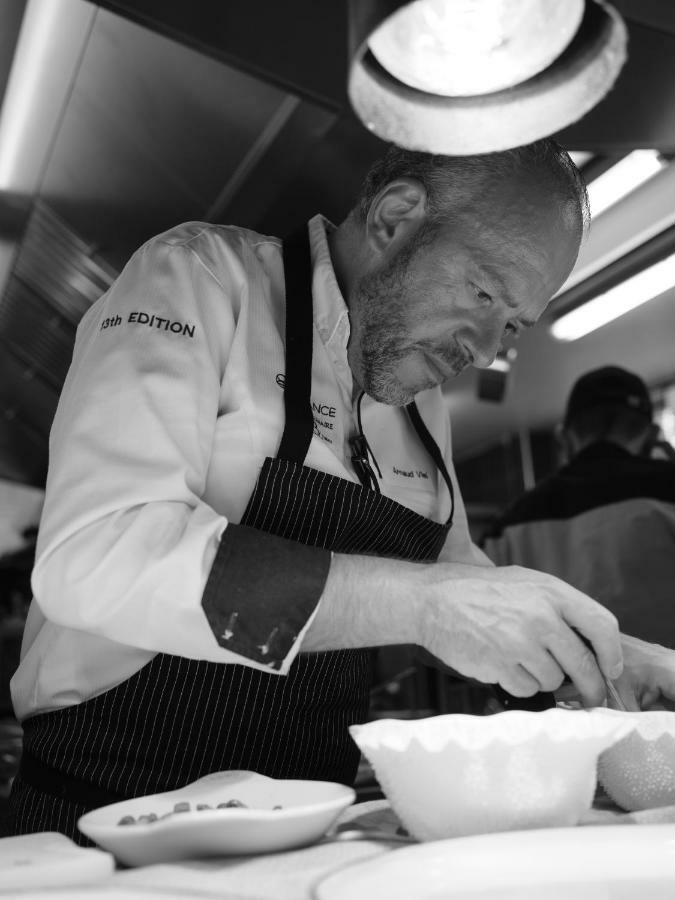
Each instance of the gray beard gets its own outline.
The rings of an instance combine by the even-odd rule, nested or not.
[[[408,351],[405,342],[405,323],[401,314],[401,291],[399,285],[383,283],[383,276],[370,276],[363,280],[359,288],[359,304],[362,316],[360,334],[360,352],[362,387],[375,400],[389,405],[402,406],[411,401],[415,394],[403,387],[396,376],[396,370]]]
[[[403,247],[385,269],[363,276],[358,286],[356,296],[360,317],[360,353],[362,388],[377,401],[390,405],[403,406],[410,402],[418,392],[435,386],[436,382],[431,379],[412,388],[402,385],[396,373],[401,362],[412,352],[429,350],[436,358],[443,360],[451,371],[457,374],[467,365],[466,357],[457,345],[438,347],[429,343],[410,344],[405,313],[410,303],[411,291],[406,289],[406,280],[413,258],[435,239],[436,228],[430,223],[422,228],[407,245]]]
[[[456,376],[469,364],[465,355],[456,344],[439,346],[430,342],[408,343],[405,320],[401,313],[404,301],[401,296],[401,290],[391,289],[385,294],[386,302],[382,304],[382,295],[375,285],[361,283],[359,291],[362,314],[360,341],[362,389],[377,401],[388,405],[403,406],[412,401],[417,393],[436,386],[437,382],[431,379],[411,387],[404,386],[400,381],[397,371],[403,360],[415,351],[428,352],[435,358],[443,361],[448,369]]]
[[[378,402],[394,406],[404,406],[411,402],[417,392],[404,387],[396,377],[395,373],[398,365],[404,354],[397,352],[395,342],[388,344],[381,344],[366,356],[365,351],[363,360],[364,372],[364,390]],[[418,389],[423,390],[433,385],[429,384]]]

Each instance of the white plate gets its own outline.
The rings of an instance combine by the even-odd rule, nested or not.
[[[371,900],[380,896],[392,900],[500,900],[649,900],[672,900],[675,896],[675,824],[649,825],[598,826],[580,828],[563,828],[501,833],[436,841],[393,851],[345,868],[324,878],[313,890],[313,900]]]
[[[179,893],[161,889],[157,891],[150,888],[146,890],[132,886],[126,887],[110,881],[103,884],[90,884],[57,888],[52,889],[48,888],[19,888],[6,892],[4,887],[0,885],[0,899],[5,900],[186,900],[187,895],[183,892]],[[191,896],[198,897],[202,900],[203,895],[196,894]]]
[[[140,797],[103,807],[84,815],[78,822],[79,829],[100,846],[111,852],[123,863],[133,866],[193,857],[264,853],[283,850],[308,844],[320,838],[343,810],[355,800],[355,791],[338,783],[317,781],[274,779],[249,771],[225,771],[211,774],[175,791]],[[118,825],[120,819],[128,814],[135,818],[152,813],[161,816],[172,811],[176,802],[190,802],[191,811],[176,813],[165,819],[145,824]],[[238,799],[247,807],[195,811],[197,802],[212,805]]]

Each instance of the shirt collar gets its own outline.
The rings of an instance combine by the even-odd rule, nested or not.
[[[335,230],[335,226],[321,215],[316,215],[309,222],[309,233],[313,267],[313,290],[315,323],[325,346],[342,356],[346,350],[350,333],[348,309],[339,287],[331,259],[327,236],[331,232]]]

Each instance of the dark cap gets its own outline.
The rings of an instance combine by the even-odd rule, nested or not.
[[[565,424],[582,411],[602,406],[613,406],[624,407],[640,413],[651,421],[652,415],[652,404],[647,387],[643,380],[635,374],[616,366],[607,366],[589,372],[579,378],[574,385],[570,394],[565,415]]]

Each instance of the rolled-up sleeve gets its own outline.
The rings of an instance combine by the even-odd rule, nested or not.
[[[189,245],[156,239],[136,253],[105,297],[91,308],[80,323],[74,354],[51,431],[49,472],[32,582],[35,598],[46,618],[60,625],[100,635],[120,643],[148,650],[222,663],[240,663],[285,674],[316,609],[331,559],[328,551],[300,546],[241,526],[233,526],[202,499],[210,462],[222,383],[237,325],[231,293],[239,290],[237,276],[224,288]]]
[[[315,614],[318,598],[323,591],[331,560],[331,553],[243,526],[230,524],[223,535],[204,591],[203,606],[210,625],[221,646],[279,670],[300,643]]]

